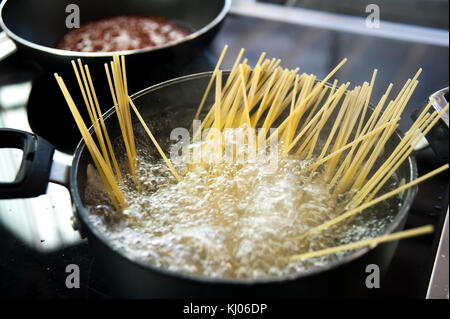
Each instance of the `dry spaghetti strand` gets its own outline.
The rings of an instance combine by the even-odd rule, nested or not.
[[[417,236],[429,234],[434,231],[434,227],[431,225],[427,225],[425,226],[419,227],[412,229],[378,237],[372,239],[360,241],[352,243],[324,249],[316,251],[301,254],[289,257],[291,261],[295,261],[312,258],[349,250],[371,246],[386,242],[398,240]]]
[[[175,177],[179,182],[182,181],[180,177],[173,166],[170,161],[166,156],[157,141],[154,137],[144,120],[140,114],[131,98],[128,98],[131,106],[136,115],[144,128],[146,132],[154,144],[160,154]]]

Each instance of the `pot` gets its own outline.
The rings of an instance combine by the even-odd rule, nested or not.
[[[85,0],[71,1],[42,0],[38,2],[30,0],[20,0],[12,1],[4,0],[0,6],[0,27],[5,31],[0,36],[0,41],[8,43],[4,45],[4,51],[0,53],[0,59],[16,51],[20,52],[39,66],[43,70],[60,73],[64,70],[71,69],[70,61],[80,58],[91,66],[98,66],[102,68],[104,63],[108,63],[114,54],[126,55],[130,65],[142,64],[136,72],[142,72],[142,66],[155,66],[164,61],[174,61],[178,58],[189,55],[209,43],[217,32],[231,6],[231,0],[199,0],[193,1],[171,0],[156,0],[152,1],[138,0],[122,1],[118,0],[104,1],[91,1]],[[77,52],[57,49],[53,47],[61,37],[70,30],[66,26],[65,21],[68,15],[67,9],[68,5],[78,5],[81,23],[121,15],[147,15],[164,17],[191,31],[189,35],[178,41],[156,47],[116,52]]]
[[[0,26],[3,30],[0,34],[0,60],[16,51],[25,65],[29,63],[39,71],[33,82],[33,87],[27,107],[28,120],[33,131],[42,136],[63,152],[72,153],[81,137],[73,121],[68,108],[64,107],[65,101],[53,77],[55,71],[64,78],[69,89],[78,93],[78,84],[73,74],[71,61],[79,58],[89,66],[96,88],[96,92],[103,105],[113,105],[104,71],[104,63],[108,63],[112,60],[113,52],[75,52],[53,48],[56,43],[68,30],[64,22],[69,14],[65,9],[70,3],[79,6],[81,25],[85,22],[118,15],[131,14],[160,16],[166,17],[193,32],[179,41],[158,47],[124,51],[119,53],[126,56],[129,92],[134,93],[147,87],[185,74],[186,65],[191,65],[194,59],[202,57],[203,51],[219,30],[231,6],[231,0],[155,0],[151,1],[141,0],[122,1],[118,0],[105,1],[71,0],[42,0],[38,1],[26,0],[4,0],[0,6]],[[50,131],[49,113],[59,120]],[[74,94],[73,98],[77,104],[83,102],[81,94]],[[90,120],[87,113],[84,109],[81,113],[85,120]],[[55,92],[50,97],[46,92]],[[97,77],[103,80],[96,81]]]
[[[379,245],[375,248],[364,248],[313,271],[284,277],[257,279],[231,279],[209,278],[162,269],[134,259],[130,255],[114,248],[107,237],[89,221],[88,211],[85,206],[84,193],[87,180],[87,166],[92,160],[84,142],[80,142],[75,152],[71,168],[52,161],[53,148],[37,136],[14,130],[0,130],[0,147],[14,147],[24,149],[24,156],[20,171],[14,185],[0,184],[0,198],[29,197],[45,193],[47,181],[59,183],[66,186],[70,190],[74,213],[74,225],[88,241],[97,261],[104,271],[117,297],[189,298],[238,297],[292,297],[296,298],[329,297],[360,297],[370,295],[371,291],[365,286],[367,264],[376,264],[385,273],[398,243],[394,242]],[[203,94],[212,73],[208,72],[182,77],[153,86],[137,93],[131,97],[162,147],[167,146],[170,129],[177,127],[188,127]],[[417,188],[411,188],[405,192],[396,216],[386,228],[385,234],[402,229],[409,209],[413,201]],[[406,183],[418,177],[414,157],[410,156],[398,169],[399,178],[404,178]],[[120,129],[113,108],[104,114],[105,122],[111,138],[120,136]],[[386,144],[386,150],[391,152],[401,139],[401,135],[398,131]],[[205,105],[211,105],[214,100],[214,94],[210,94]],[[31,188],[30,182],[34,182],[35,175],[42,179]],[[134,117],[136,127],[140,125]]]

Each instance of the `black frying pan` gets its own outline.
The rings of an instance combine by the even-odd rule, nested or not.
[[[120,55],[126,55],[129,92],[134,93],[153,84],[186,74],[178,70],[185,70],[210,42],[218,31],[230,8],[231,0],[105,0],[92,1],[88,0],[4,0],[0,6],[0,26],[5,31],[0,33],[0,59],[15,51],[22,56],[24,61],[30,62],[40,70],[33,83],[33,87],[27,107],[29,123],[34,132],[46,138],[60,150],[72,154],[80,137],[74,124],[53,76],[54,71],[62,76],[71,91],[78,92],[70,61],[79,58],[89,66],[95,83],[100,83],[96,88],[97,95],[103,101],[102,105],[112,105],[105,75],[103,64],[111,62],[112,52],[75,52],[55,49],[54,45],[68,30],[65,23],[67,15],[66,8],[69,3],[79,5],[81,23],[108,17],[127,14],[161,16],[169,19],[190,30],[192,33],[178,42],[154,48],[120,51]],[[78,103],[82,103],[82,96],[76,93],[73,99]],[[86,112],[82,112],[83,118],[88,119]]]
[[[120,55],[127,55],[127,61],[132,65],[138,62],[142,63],[146,66],[157,65],[163,61],[173,61],[177,58],[188,55],[199,46],[204,46],[212,39],[229,10],[232,0],[130,0],[126,1],[118,0],[99,0],[95,1],[83,0],[42,0],[38,1],[28,0],[4,0],[0,7],[0,26],[15,45],[8,45],[9,52],[0,53],[0,57],[17,50],[36,63],[43,69],[58,72],[70,66],[70,60],[81,58],[90,65],[101,64],[110,61],[113,53],[109,52],[77,52],[55,49],[55,44],[68,30],[65,21],[69,14],[65,8],[70,4],[75,4],[79,6],[81,23],[121,15],[147,15],[165,17],[190,30],[191,34],[176,42],[152,48],[147,48],[135,50],[120,51]],[[3,34],[0,41],[5,41]],[[140,67],[139,72],[144,71]]]
[[[293,276],[267,279],[214,279],[179,273],[163,269],[138,261],[113,247],[108,238],[97,229],[89,220],[85,204],[86,173],[88,164],[92,161],[83,141],[77,147],[71,167],[52,163],[53,148],[46,142],[31,134],[12,130],[0,130],[0,147],[13,147],[25,149],[21,171],[14,185],[0,184],[0,198],[30,197],[45,193],[48,180],[59,183],[69,188],[74,208],[74,225],[83,235],[87,236],[96,258],[113,287],[116,296],[137,297],[262,297],[363,297],[372,292],[365,285],[366,274],[365,269],[368,264],[377,264],[384,274],[393,255],[396,246],[395,242],[379,245],[375,248],[365,248],[357,251],[342,259],[308,273],[299,273]],[[184,77],[162,83],[144,90],[131,96],[143,117],[162,146],[167,148],[170,143],[168,139],[172,128],[189,126],[212,73],[208,72]],[[386,233],[402,229],[417,188],[411,188],[405,192],[395,218],[386,228]],[[417,172],[414,156],[410,156],[398,169],[399,178],[404,178],[406,183],[416,178]],[[122,135],[113,108],[105,114],[107,128],[111,137],[118,137]],[[387,152],[391,152],[400,140],[402,135],[396,134],[387,142],[385,148]],[[136,135],[137,142],[153,147],[148,137]],[[211,93],[206,104],[211,105],[215,98]],[[134,129],[140,128],[140,123],[134,118]],[[36,184],[36,175],[40,180]]]

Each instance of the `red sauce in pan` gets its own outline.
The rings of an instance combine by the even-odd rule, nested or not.
[[[107,52],[138,49],[160,46],[172,42],[177,41],[189,34],[187,30],[164,18],[147,16],[117,16],[119,17],[108,18],[83,24],[80,28],[70,31],[61,38],[56,45],[56,48],[65,50],[85,52],[96,52],[100,51]]]

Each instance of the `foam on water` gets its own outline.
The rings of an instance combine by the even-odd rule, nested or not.
[[[395,216],[399,199],[383,202],[348,222],[339,224],[326,231],[303,240],[295,239],[306,231],[339,215],[351,194],[343,194],[337,198],[331,196],[329,187],[319,173],[312,179],[302,173],[302,168],[311,163],[294,157],[279,157],[277,171],[267,173],[263,168],[264,163],[223,163],[212,166],[196,165],[188,169],[183,163],[174,163],[177,171],[182,173],[184,179],[178,184],[162,160],[156,162],[144,152],[140,152],[138,172],[140,191],[129,179],[122,188],[130,207],[121,213],[112,212],[96,205],[108,203],[106,194],[99,196],[99,177],[91,172],[86,193],[86,201],[89,205],[91,220],[111,241],[114,246],[138,259],[167,269],[210,277],[229,278],[250,278],[277,277],[317,269],[352,252],[347,252],[294,262],[288,260],[290,256],[327,247],[369,238],[382,234]]]

